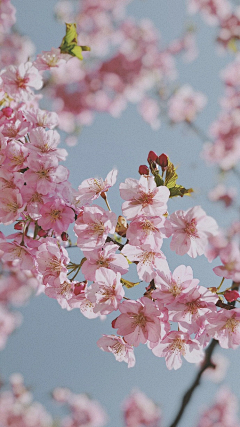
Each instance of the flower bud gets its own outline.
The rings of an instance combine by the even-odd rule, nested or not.
[[[156,162],[162,169],[163,172],[167,169],[168,165],[168,156],[164,153],[163,153],[157,158]]]
[[[82,281],[84,282],[79,282],[75,284],[74,289],[74,291],[73,291],[76,296],[84,292],[87,284],[87,281]]]
[[[62,241],[68,241],[69,237],[69,236],[66,232],[62,232],[61,237]]]
[[[22,230],[24,225],[24,222],[20,221],[18,222],[14,225],[14,229],[17,230]]]
[[[140,164],[139,169],[138,171],[140,175],[149,175],[149,171],[150,172],[148,167],[145,165],[141,165]]]
[[[147,160],[149,164],[153,162],[157,162],[156,161],[158,157],[156,153],[152,151],[150,151],[148,155],[148,156]]]
[[[239,297],[240,295],[238,291],[236,290],[227,290],[226,292],[225,290],[224,296],[227,301],[230,302],[236,301]]]
[[[46,237],[48,233],[48,232],[42,229],[41,228],[38,232],[38,236],[42,237]]]

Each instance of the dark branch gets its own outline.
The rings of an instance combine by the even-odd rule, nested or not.
[[[214,369],[215,367],[211,360],[211,357],[215,348],[218,343],[218,341],[214,339],[213,339],[208,347],[205,352],[205,358],[201,368],[198,373],[192,385],[191,386],[184,395],[183,397],[181,406],[177,415],[170,427],[176,427],[182,416],[185,410],[185,409],[189,402],[195,389],[197,388],[200,383],[202,375],[206,369],[210,367]]]

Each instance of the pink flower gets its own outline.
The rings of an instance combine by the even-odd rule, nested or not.
[[[25,247],[15,242],[9,243],[11,242],[0,242],[0,252],[2,249],[3,253],[4,254],[0,257],[4,261],[9,261],[13,262],[14,265],[23,270],[32,270],[34,267],[34,259],[29,250]]]
[[[151,176],[141,176],[139,181],[129,178],[125,180],[125,183],[121,183],[119,187],[121,197],[127,201],[123,203],[122,207],[123,213],[126,218],[130,220],[139,215],[160,216],[164,214],[167,210],[167,202],[169,198],[170,193],[167,187],[163,186],[157,187],[153,177]]]
[[[77,244],[83,251],[92,250],[98,247],[103,246],[109,233],[112,234],[114,233],[117,222],[117,218],[114,212],[107,212],[102,208],[96,205],[89,207],[84,207],[82,211],[79,215],[75,223],[74,230],[78,238],[77,240]]]
[[[240,251],[238,246],[235,242],[231,242],[224,248],[220,250],[220,258],[223,265],[213,268],[214,273],[218,276],[234,280],[232,281],[240,282]]]
[[[162,244],[163,237],[166,237],[165,229],[164,226],[165,222],[165,218],[160,216],[137,216],[130,224],[127,230],[126,236],[129,241],[130,245],[141,246],[144,244],[148,244],[152,248],[156,246],[160,249]]]
[[[40,211],[41,217],[38,221],[38,223],[44,230],[53,229],[57,233],[61,234],[63,231],[67,231],[68,227],[69,227],[70,223],[74,222],[75,216],[74,211],[70,207],[66,206],[63,200],[55,198],[50,201],[42,206]]]
[[[0,4],[0,31],[1,33],[5,33],[9,31],[9,30],[16,21],[16,19],[15,14],[16,16],[16,11],[15,7],[11,4],[10,0],[2,0]]]
[[[181,323],[181,322],[185,322],[191,325],[195,326],[198,319],[203,315],[205,319],[208,313],[212,313],[216,312],[216,307],[215,305],[219,298],[218,296],[202,286],[198,286],[195,288],[191,289],[186,293],[182,294],[180,298],[173,303],[168,307],[170,311],[169,316],[170,320]]]
[[[96,178],[90,178],[86,180],[84,180],[78,188],[78,191],[79,195],[77,196],[77,200],[79,200],[81,205],[82,206],[88,203],[97,198],[101,195],[101,193],[108,191],[108,189],[114,185],[116,181],[117,174],[117,170],[113,169],[113,170],[109,172],[105,180]]]
[[[66,54],[62,54],[59,48],[52,48],[51,51],[43,51],[41,54],[37,55],[37,57],[34,63],[34,65],[39,71],[48,70],[54,67],[58,67],[65,63],[70,59],[72,58],[71,55]]]
[[[87,293],[86,296],[91,302],[95,303],[94,312],[99,312],[104,315],[104,314],[108,314],[118,309],[118,307],[125,293],[122,285],[120,281],[121,276],[120,273],[115,274],[114,272],[108,269],[104,268],[100,268],[96,271],[95,278],[95,282],[91,285],[90,289]]]
[[[120,304],[119,309],[122,314],[115,319],[112,323],[113,328],[118,328],[117,334],[123,335],[125,341],[129,344],[137,347],[141,343],[145,344],[148,340],[151,342],[158,342],[161,332],[160,317],[161,313],[157,308],[153,301],[143,296],[139,301],[129,300],[131,301],[124,301]]]
[[[36,68],[32,64],[31,62],[27,62],[17,67],[12,65],[9,66],[6,70],[1,76],[3,80],[6,90],[8,94],[13,96],[18,94],[21,95],[25,91],[30,92],[30,86],[36,89],[40,89],[42,86],[42,77]]]
[[[204,357],[204,353],[197,340],[191,339],[189,334],[175,331],[171,331],[163,338],[157,346],[152,349],[154,354],[159,357],[165,357],[167,367],[169,370],[173,369],[175,370],[180,368],[182,364],[181,356],[183,356],[188,362],[193,363],[197,363],[202,361]]]
[[[37,129],[34,129],[29,132],[29,139],[31,143],[29,144],[30,160],[35,159],[36,155],[43,159],[47,156],[54,156],[60,161],[66,160],[67,154],[68,154],[66,150],[57,148],[60,142],[60,137],[59,133],[55,130],[49,130],[47,131],[39,126]]]
[[[128,270],[129,266],[127,261],[122,254],[116,254],[116,250],[118,249],[118,245],[111,243],[107,243],[102,248],[89,251],[84,253],[87,259],[84,263],[81,270],[87,280],[95,280],[97,268],[98,269],[102,267],[110,269],[115,272],[119,272],[124,275]]]
[[[173,237],[169,247],[179,255],[183,255],[187,253],[190,256],[194,258],[205,253],[207,248],[208,239],[218,233],[218,227],[216,221],[211,217],[206,215],[205,211],[200,206],[196,206],[185,211],[179,210],[172,214],[169,219]]]
[[[102,349],[101,350],[113,353],[117,361],[121,362],[123,361],[127,363],[129,368],[134,366],[135,364],[135,359],[133,347],[126,343],[123,338],[119,336],[109,335],[103,335],[97,342],[98,347]]]
[[[165,256],[162,251],[158,249],[157,244],[153,249],[148,245],[143,245],[140,247],[138,247],[127,244],[122,250],[122,254],[126,256],[130,261],[137,262],[137,271],[140,279],[149,282],[153,279],[155,274],[155,270],[164,271],[168,271],[169,269],[167,261]]]
[[[203,412],[200,417],[197,427],[213,427],[214,425],[217,427],[238,427],[239,423],[238,413],[239,405],[237,397],[225,386],[222,386],[217,393],[214,404]]]
[[[186,121],[190,122],[194,120],[196,116],[205,106],[207,102],[206,96],[199,92],[195,92],[190,85],[185,85],[178,89],[177,91],[170,99],[168,103],[169,105],[169,112],[168,112],[170,119],[174,122],[179,122]]]
[[[20,142],[16,140],[12,140],[10,145],[9,143],[5,152],[6,156],[6,159],[4,163],[4,168],[6,168],[10,171],[20,171],[20,170],[25,168],[26,166],[26,158],[28,157],[29,153],[27,147]]]
[[[58,159],[49,155],[47,159],[31,159],[30,163],[28,159],[29,168],[24,174],[27,184],[32,187],[38,192],[44,195],[55,191],[56,184],[61,183],[67,180],[69,173],[68,169],[61,165],[58,165]]]
[[[196,288],[199,282],[199,279],[193,279],[193,272],[190,266],[181,265],[176,268],[172,274],[171,274],[170,270],[163,272],[158,271],[158,273],[154,278],[156,289],[152,294],[152,297],[166,304],[172,303],[191,290]]]
[[[237,193],[237,189],[235,188],[227,188],[223,185],[219,184],[219,185],[210,191],[208,195],[210,200],[213,201],[221,201],[224,203],[225,207],[227,207],[231,206],[236,198]]]
[[[123,410],[125,426],[128,427],[138,427],[142,426],[147,427],[159,427],[161,418],[161,411],[159,407],[150,399],[143,393],[135,389],[124,401],[122,406]]]
[[[59,123],[59,121],[57,113],[48,111],[46,110],[41,110],[39,107],[38,109],[28,110],[23,110],[23,113],[27,121],[33,124],[35,128],[36,127],[39,127],[52,129],[56,127]]]
[[[56,242],[56,239],[52,238],[46,238],[44,243],[39,246],[36,255],[36,259],[38,264],[38,268],[39,272],[43,275],[43,285],[49,284],[53,286],[57,286],[67,280],[67,270],[66,266],[70,260],[69,259],[67,251],[64,247],[59,247]]]
[[[240,308],[236,309],[228,310],[222,309],[218,311],[218,312],[214,314],[209,322],[211,322],[207,328],[207,332],[213,336],[218,340],[221,347],[226,348],[231,348],[236,349],[240,344]]]
[[[19,218],[20,214],[24,210],[25,206],[22,201],[22,197],[19,191],[16,189],[9,188],[4,190],[0,192],[0,223],[2,223],[6,225],[10,224]]]

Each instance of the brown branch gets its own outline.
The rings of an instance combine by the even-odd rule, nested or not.
[[[211,357],[215,348],[218,343],[218,341],[214,339],[213,339],[210,344],[207,348],[205,352],[205,358],[201,368],[197,374],[197,375],[191,386],[184,395],[183,397],[181,406],[178,413],[170,427],[176,427],[182,416],[191,398],[194,391],[198,386],[200,383],[202,375],[207,368],[212,367],[210,368],[215,368],[215,365],[211,362]]]

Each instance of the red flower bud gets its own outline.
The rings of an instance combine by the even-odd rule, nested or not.
[[[156,153],[152,151],[150,151],[148,155],[148,156],[147,160],[149,164],[153,162],[157,162],[156,161],[158,157]]]
[[[140,175],[149,175],[149,168],[145,165],[141,165],[140,164],[139,169],[138,171]]]
[[[161,170],[165,171],[168,165],[168,156],[164,153],[163,153],[157,158],[156,163],[163,169]]]
[[[84,291],[86,287],[87,281],[82,281],[84,282],[79,282],[75,284],[74,289],[74,293],[76,296],[84,292]]]
[[[69,236],[66,232],[62,232],[61,237],[62,241],[68,241],[69,237]]]
[[[24,223],[20,221],[21,222],[18,222],[14,225],[14,229],[17,230],[22,230],[23,228]]]
[[[224,296],[227,301],[230,302],[236,301],[239,297],[240,295],[238,291],[236,290],[227,290],[226,292],[225,290]]]
[[[48,233],[48,232],[42,229],[41,228],[38,232],[38,236],[42,237],[46,237]]]

